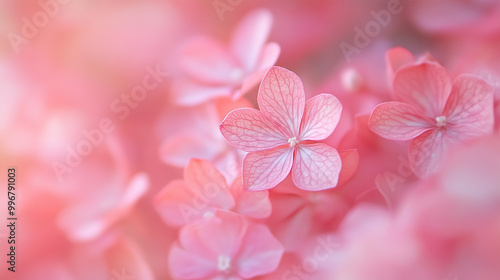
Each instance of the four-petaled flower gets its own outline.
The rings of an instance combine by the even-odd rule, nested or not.
[[[248,190],[260,190],[272,188],[285,179],[292,169],[292,178],[296,186],[302,189],[314,191],[336,187],[341,169],[341,160],[337,150],[323,143],[311,143],[307,140],[322,140],[326,138],[333,132],[339,121],[342,109],[341,105],[337,98],[329,94],[319,94],[305,103],[305,94],[302,82],[298,76],[289,70],[279,67],[272,67],[267,73],[263,79],[258,92],[258,104],[261,111],[251,108],[237,109],[229,113],[220,125],[222,134],[230,144],[239,149],[249,152],[243,161],[243,180],[244,188]]]
[[[409,159],[410,165],[417,176],[423,178],[428,177],[439,168],[443,154],[455,143],[492,133],[494,120],[493,109],[493,90],[485,81],[471,75],[461,75],[452,82],[445,68],[437,64],[429,62],[419,64],[403,68],[396,73],[394,80],[394,90],[396,97],[400,102],[389,102],[378,105],[371,114],[369,121],[369,126],[374,132],[387,139],[404,141],[414,139],[411,143],[409,149]]]

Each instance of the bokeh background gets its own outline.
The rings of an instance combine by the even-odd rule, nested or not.
[[[376,181],[377,175],[396,174],[407,155],[408,144],[381,139],[358,126],[379,102],[392,100],[385,52],[394,47],[404,47],[417,57],[431,57],[447,68],[452,77],[465,73],[477,74],[491,84],[499,100],[500,74],[500,2],[495,0],[317,0],[266,1],[262,0],[1,0],[0,5],[0,161],[2,176],[0,202],[0,279],[66,279],[172,279],[167,257],[179,231],[165,223],[154,206],[154,198],[171,180],[183,178],[183,170],[191,157],[210,160],[230,182],[239,175],[243,155],[226,144],[218,129],[218,124],[230,109],[256,105],[258,82],[239,100],[216,99],[186,105],[178,102],[178,86],[186,81],[181,65],[187,54],[182,52],[188,42],[201,36],[227,47],[239,22],[254,11],[264,9],[273,16],[266,42],[276,42],[281,50],[275,64],[296,72],[304,82],[307,98],[324,91],[336,95],[344,105],[341,124],[327,142],[338,149],[359,149],[359,167],[353,179],[338,188],[317,194],[292,193],[296,200],[284,200],[282,192],[269,193],[274,212],[286,213],[286,218],[272,217],[264,222],[285,246],[286,252],[277,271],[257,279],[307,279],[284,276],[286,271],[302,261],[315,247],[315,237],[327,234],[343,237],[344,252],[331,255],[330,259],[306,275],[310,279],[432,279],[499,279],[500,228],[498,207],[474,209],[474,217],[454,216],[461,204],[424,191],[431,184],[405,172],[384,189]],[[7,270],[7,170],[16,167],[16,243],[16,273]],[[433,214],[434,209],[443,210],[442,221],[457,221],[437,230],[439,238],[422,240],[429,232],[422,233],[405,224]],[[489,154],[498,155],[499,137],[493,136],[481,144],[470,145],[474,150],[490,144]],[[498,203],[498,178],[498,174],[482,184],[491,184]],[[478,161],[486,166],[499,167],[499,157]],[[207,50],[206,56],[218,67],[218,55]],[[141,86],[148,89],[132,100],[131,94]],[[355,213],[350,219],[356,226],[345,225],[345,215]],[[484,224],[470,224],[461,220],[482,220]],[[415,265],[429,273],[415,274]],[[294,188],[288,178],[281,187]],[[427,201],[425,210],[418,201]],[[474,231],[487,232],[477,237]],[[457,224],[464,224],[460,234]]]

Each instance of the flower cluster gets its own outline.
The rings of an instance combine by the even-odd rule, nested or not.
[[[10,0],[0,2],[0,28],[8,39],[0,45],[0,158],[5,170],[16,170],[16,185],[3,182],[0,217],[16,225],[0,228],[1,279],[190,280],[235,280],[414,279],[499,280],[500,274],[500,2],[492,0],[462,1],[401,0],[351,1],[193,1],[189,0],[83,1],[41,0],[33,4]]]

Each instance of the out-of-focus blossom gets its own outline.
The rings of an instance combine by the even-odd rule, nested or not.
[[[236,27],[229,47],[225,47],[218,42],[210,38],[200,37],[193,38],[182,46],[179,55],[179,61],[180,75],[174,81],[172,92],[174,101],[180,105],[196,105],[217,97],[225,96],[237,99],[258,84],[268,68],[274,65],[279,55],[280,49],[276,43],[266,43],[272,24],[272,16],[268,10],[258,10],[251,13]]]
[[[300,78],[291,71],[278,67],[273,67],[266,74],[259,89],[258,101],[260,110],[250,109],[240,109],[230,112],[221,124],[221,132],[229,143],[237,148],[250,152],[245,158],[243,164],[243,183],[246,190],[259,190],[272,188],[284,179],[292,171],[293,181],[300,188],[307,190],[319,190],[336,187],[341,167],[341,159],[336,149],[324,144],[308,144],[307,140],[322,140],[328,137],[334,130],[340,118],[342,107],[340,103],[333,95],[321,94],[305,102],[305,93]]]
[[[166,223],[173,226],[182,226],[212,215],[217,210],[231,210],[247,217],[259,219],[268,217],[271,213],[271,205],[269,201],[267,191],[251,192],[245,192],[243,189],[241,179],[235,180],[231,186],[228,186],[224,177],[208,160],[192,159],[184,170],[184,180],[175,180],[168,184],[156,197],[155,204],[158,211]]]
[[[410,145],[409,158],[411,166],[417,176],[426,177],[435,172],[438,168],[444,155],[452,144],[491,133],[493,129],[493,91],[487,83],[476,77],[469,75],[463,75],[457,78],[452,82],[446,70],[442,66],[432,63],[423,63],[419,65],[403,68],[396,75],[394,81],[394,91],[399,101],[380,104],[373,111],[369,121],[370,128],[375,132],[383,137],[394,140],[404,141],[414,139]]]
[[[234,109],[252,106],[245,98],[234,101],[229,98],[218,98],[212,102],[190,107],[175,107],[170,109],[159,123],[158,128],[160,136],[163,140],[160,149],[160,156],[163,161],[168,164],[179,167],[183,167],[187,165],[192,158],[199,158],[206,159],[214,163],[216,167],[220,170],[230,183],[237,177],[240,176],[241,161],[244,157],[244,153],[233,148],[225,141],[218,128],[220,123],[227,113]],[[175,134],[170,132],[175,130]]]
[[[218,212],[213,216],[182,228],[179,235],[179,242],[173,245],[169,255],[169,263],[172,275],[176,279],[247,279],[272,272],[277,268],[283,253],[283,248],[266,226],[250,222],[240,215],[228,212]]]

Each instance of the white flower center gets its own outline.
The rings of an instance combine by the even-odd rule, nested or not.
[[[226,272],[230,269],[231,265],[231,258],[225,255],[219,255],[218,258],[218,268],[220,271],[224,271]]]
[[[292,147],[296,146],[299,142],[296,137],[291,137],[293,138],[288,139],[288,143],[290,144],[290,147]]]
[[[446,126],[446,117],[444,116],[438,116],[440,117],[436,117],[437,126],[439,127],[443,127]]]

